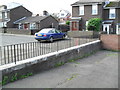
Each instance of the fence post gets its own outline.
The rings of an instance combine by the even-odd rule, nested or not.
[[[16,63],[16,55],[15,44],[14,46],[14,53],[15,65]]]
[[[57,41],[57,53],[59,49],[58,43]]]

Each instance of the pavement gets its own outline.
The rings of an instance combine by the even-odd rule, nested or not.
[[[59,67],[48,70],[29,77],[12,83],[6,84],[8,85],[3,86],[3,88],[118,88],[118,52],[106,51],[107,50],[102,50],[100,51],[99,51],[95,54],[88,57],[71,62]]]

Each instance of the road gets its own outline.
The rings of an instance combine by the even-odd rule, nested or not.
[[[114,52],[102,50],[100,51],[99,51],[95,54],[86,58],[81,59],[77,61],[69,63],[67,63],[64,65],[63,66],[52,69],[51,69],[47,71],[42,72],[30,77],[5,85],[3,88],[118,88],[118,53],[116,52]]]
[[[0,46],[12,45],[12,44],[28,43],[28,42],[34,42],[38,40],[35,40],[33,35],[5,34],[5,33],[0,34],[0,39],[2,42],[0,43]],[[86,43],[86,38],[83,39],[79,39],[82,40],[81,42],[83,43]],[[73,40],[73,38],[72,38],[72,41],[74,43],[74,42],[77,42],[78,38],[76,38]],[[94,39],[88,39],[93,41]],[[59,42],[63,41],[63,40],[61,40]],[[95,39],[95,40],[97,40]],[[70,39],[69,39],[70,40]],[[67,42],[66,42],[67,43]],[[77,43],[76,43],[77,44]]]
[[[2,43],[0,43],[0,47],[2,44],[2,46],[14,44],[22,43],[33,42],[37,40],[35,40],[33,35],[19,35],[15,34],[17,35],[13,34],[3,34],[5,33],[1,34],[0,39],[1,41],[2,39]]]
[[[63,40],[54,41],[53,43],[43,42],[45,43],[41,42],[43,43],[37,42],[34,38],[34,36],[30,35],[22,35],[6,34],[2,34],[0,38],[2,39],[2,41],[1,46],[5,46],[6,47],[0,47],[0,52],[1,50],[0,55],[1,55],[0,58],[0,65],[1,65],[14,62],[17,61],[23,60],[34,57],[39,56],[45,54],[46,54],[60,50],[74,46],[82,44],[96,40],[97,39],[81,38],[71,38],[70,40],[70,38]],[[28,42],[32,42],[33,43],[28,43]],[[16,44],[18,45],[13,45]]]

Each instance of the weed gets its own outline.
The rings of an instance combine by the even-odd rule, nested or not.
[[[61,66],[65,64],[64,62],[58,62],[60,63],[56,63],[55,66],[56,67]]]

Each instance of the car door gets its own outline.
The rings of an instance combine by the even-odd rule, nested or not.
[[[52,32],[51,35],[54,39],[56,39],[58,38],[58,34],[54,28],[53,30],[50,31]]]
[[[56,34],[57,39],[58,38],[62,38],[61,32],[57,30],[55,30]]]

